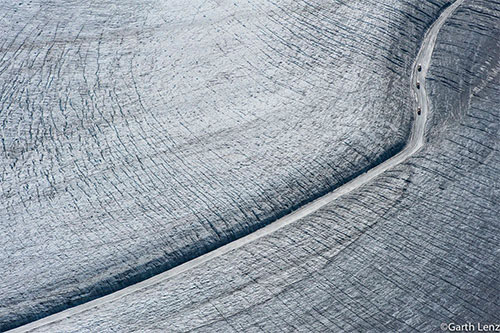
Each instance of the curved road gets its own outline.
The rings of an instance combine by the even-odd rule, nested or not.
[[[248,243],[267,235],[316,211],[336,199],[360,187],[387,170],[401,163],[420,149],[424,143],[425,127],[429,110],[429,103],[425,87],[426,74],[429,67],[437,36],[443,24],[465,0],[456,0],[453,4],[446,8],[426,33],[414,64],[411,79],[411,88],[417,103],[421,108],[420,116],[415,112],[415,120],[410,138],[405,148],[394,156],[340,187],[266,226],[254,232],[203,255],[148,279],[97,299],[68,309],[14,329],[8,332],[27,332],[64,319],[78,313],[84,312],[96,308],[100,305],[111,302],[126,295],[133,293],[173,277],[217,257],[243,246]],[[420,90],[416,88],[416,81],[421,82]],[[419,63],[422,67],[420,72],[416,69]]]

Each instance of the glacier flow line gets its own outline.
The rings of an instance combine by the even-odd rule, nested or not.
[[[425,127],[429,110],[429,102],[425,86],[425,80],[438,34],[444,23],[465,0],[457,0],[446,8],[428,30],[425,35],[420,49],[413,66],[410,81],[410,87],[419,108],[419,112],[415,112],[415,119],[410,137],[404,149],[397,154],[345,184],[283,217],[252,233],[231,242],[214,250],[145,280],[104,296],[48,316],[16,328],[8,332],[28,332],[59,321],[83,312],[96,309],[100,306],[157,284],[203,264],[214,258],[221,256],[231,251],[272,233],[320,209],[329,203],[369,182],[373,179],[387,170],[401,163],[414,154],[424,145]]]

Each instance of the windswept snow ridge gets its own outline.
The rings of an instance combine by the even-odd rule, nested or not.
[[[443,24],[465,0],[457,0],[442,12],[438,18],[432,25],[424,37],[420,50],[414,64],[410,82],[412,91],[416,100],[415,111],[418,105],[421,109],[420,116],[415,112],[415,119],[409,141],[403,150],[394,156],[331,192],[323,196],[268,225],[248,235],[243,237],[158,275],[108,295],[63,311],[15,329],[11,332],[23,332],[42,328],[46,325],[58,322],[64,319],[93,309],[139,291],[143,291],[157,284],[205,263],[214,258],[219,257],[229,252],[270,234],[317,211],[334,200],[366,184],[389,169],[394,167],[401,163],[417,152],[424,145],[425,127],[429,111],[429,100],[426,90],[425,82],[437,36]],[[415,88],[418,80],[421,84],[419,89]],[[422,71],[417,71],[418,64],[422,67]]]

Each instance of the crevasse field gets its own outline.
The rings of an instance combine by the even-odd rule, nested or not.
[[[58,0],[1,3],[0,14],[0,330],[6,330],[99,297],[162,272],[252,232],[328,192],[399,152],[408,141],[416,107],[410,88],[410,75],[425,32],[452,0],[276,1],[106,1],[89,3]],[[361,187],[295,223],[171,279],[44,327],[40,331],[284,331],[440,331],[440,323],[500,323],[500,199],[499,195],[500,5],[497,1],[465,0],[439,31],[426,83],[430,106],[425,145],[417,154]]]

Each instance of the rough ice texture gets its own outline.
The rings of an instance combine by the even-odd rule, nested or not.
[[[223,1],[158,1],[131,3],[124,1],[88,3],[65,1],[1,4],[0,71],[0,223],[0,329],[18,325],[141,280],[249,232],[333,188],[400,149],[408,136],[412,115],[412,103],[408,87],[410,71],[424,33],[448,1],[263,1],[246,3]],[[383,191],[359,194],[377,199],[366,208],[388,210],[392,201],[382,201]],[[357,218],[371,225],[374,215],[360,210]],[[469,39],[457,40],[450,37],[451,47],[471,45]],[[392,184],[388,196],[408,183]],[[275,238],[284,247],[273,250],[287,252],[286,239]],[[357,204],[342,198],[345,208]],[[442,125],[456,124],[444,116]],[[255,273],[269,268],[253,266]],[[455,121],[460,113],[448,112]],[[311,236],[304,229],[303,240]]]
[[[500,161],[500,74],[500,3],[482,0],[468,1],[447,21],[439,34],[427,83],[431,98],[432,124],[425,147],[408,160],[359,189],[298,222],[168,281],[44,328],[49,332],[89,330],[107,331],[164,330],[169,332],[194,330],[223,332],[230,331],[260,332],[287,331],[363,331],[386,332],[409,331],[438,332],[442,323],[500,323],[500,213],[498,180]]]

